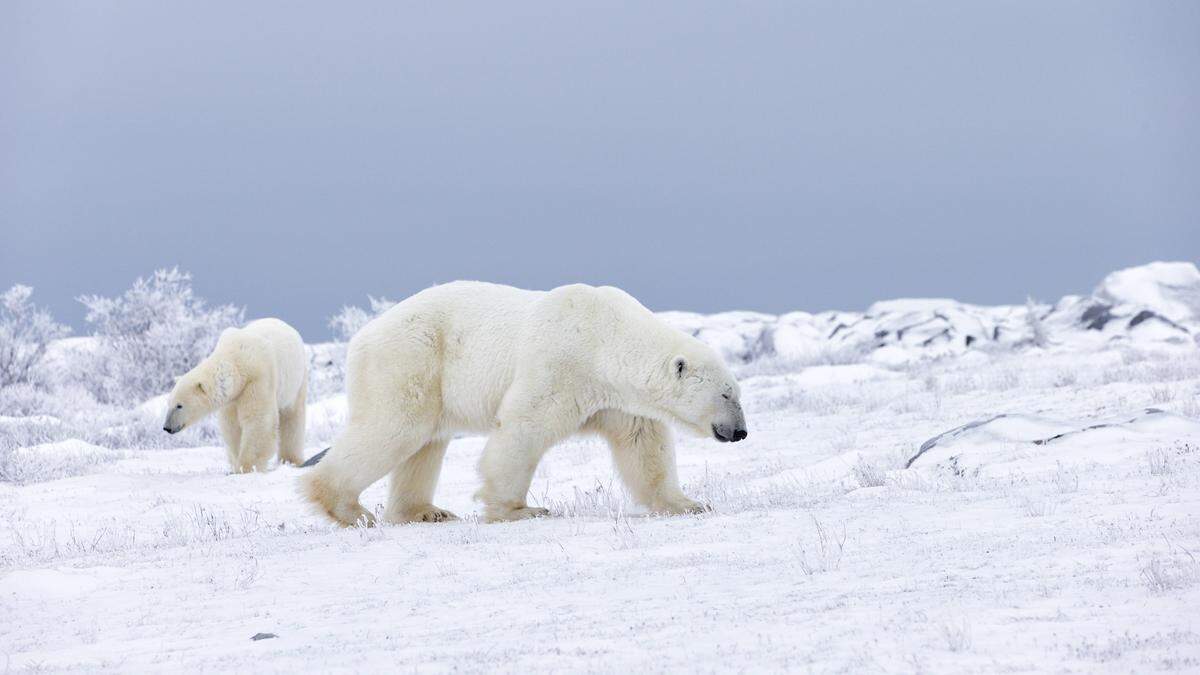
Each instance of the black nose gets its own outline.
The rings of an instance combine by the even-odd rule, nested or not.
[[[163,426],[163,430],[170,434],[174,434],[176,432],[167,426]]]
[[[737,442],[748,437],[748,432],[744,429],[739,428],[731,430],[727,427],[719,427],[713,424],[712,429],[714,437],[721,442]]]

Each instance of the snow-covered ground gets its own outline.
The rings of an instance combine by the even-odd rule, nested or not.
[[[436,502],[468,518],[461,522],[340,530],[309,513],[295,493],[300,469],[282,467],[266,474],[230,475],[220,447],[142,450],[100,448],[76,439],[20,448],[18,458],[33,467],[80,462],[83,475],[25,484],[0,483],[0,662],[10,671],[285,670],[526,672],[803,672],[1199,671],[1200,665],[1200,356],[1195,337],[1200,313],[1186,270],[1140,268],[1091,294],[1047,306],[976,308],[947,301],[892,301],[855,315],[671,315],[685,328],[720,344],[739,370],[751,436],[737,445],[681,437],[678,452],[685,490],[714,509],[696,517],[650,517],[629,506],[599,441],[574,440],[551,451],[535,478],[531,501],[551,508],[554,518],[484,526],[471,516],[481,438],[460,438],[451,445]],[[344,400],[335,394],[310,407],[311,455],[344,415]],[[854,358],[827,346],[826,329],[863,336]],[[384,484],[364,494],[365,505],[383,502]]]

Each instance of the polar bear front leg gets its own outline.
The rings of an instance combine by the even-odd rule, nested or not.
[[[265,472],[271,457],[275,455],[279,446],[279,413],[273,400],[264,401],[256,396],[238,404],[238,418],[241,424],[241,440],[236,464],[232,467],[236,473]]]
[[[227,456],[231,467],[237,467],[241,444],[241,424],[238,418],[237,406],[233,405],[227,405],[218,412],[218,424],[226,445]]]
[[[609,444],[617,470],[635,501],[654,512],[672,514],[701,513],[710,510],[707,506],[691,499],[684,494],[679,485],[671,431],[665,424],[659,421],[614,410],[600,412],[588,422],[587,428],[599,432]]]
[[[392,471],[389,500],[384,520],[395,523],[416,522],[438,522],[459,520],[453,512],[432,505],[432,501],[446,450],[449,442],[445,440],[435,440],[428,443]]]

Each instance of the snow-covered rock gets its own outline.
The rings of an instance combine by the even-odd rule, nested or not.
[[[1052,305],[974,305],[950,299],[896,299],[873,303],[865,312],[794,312],[778,316],[751,312],[728,312],[709,315],[669,311],[660,314],[666,321],[709,344],[731,363],[745,364],[769,357],[803,365],[868,360],[892,367],[916,360],[956,356],[978,349],[1007,349],[1034,344],[1088,347],[1119,341],[1191,345],[1200,339],[1200,271],[1192,262],[1158,262],[1110,273],[1089,296],[1068,295]]]
[[[1087,331],[1086,338],[1098,336],[1104,340],[1129,340],[1141,342],[1191,343],[1200,335],[1200,270],[1191,262],[1157,262],[1146,265],[1117,271],[1108,275],[1088,298],[1064,298],[1047,317],[1047,322],[1053,324],[1055,333]]]
[[[1091,462],[1108,464],[1169,447],[1172,439],[1191,438],[1200,444],[1200,421],[1153,408],[1136,412],[1099,420],[1058,420],[1027,414],[999,414],[973,421],[945,432],[926,441],[908,462],[908,468],[936,467],[966,476],[1001,475],[1016,472],[1052,469],[1061,463]]]
[[[1176,323],[1193,323],[1200,320],[1200,273],[1195,264],[1188,262],[1155,262],[1143,266],[1119,270],[1108,275],[1093,294],[1096,299],[1117,307],[1151,311],[1159,316]]]

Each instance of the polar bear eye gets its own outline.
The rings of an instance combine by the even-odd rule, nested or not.
[[[726,400],[729,400],[730,398],[729,394],[725,393],[727,394],[722,394],[722,398]]]

